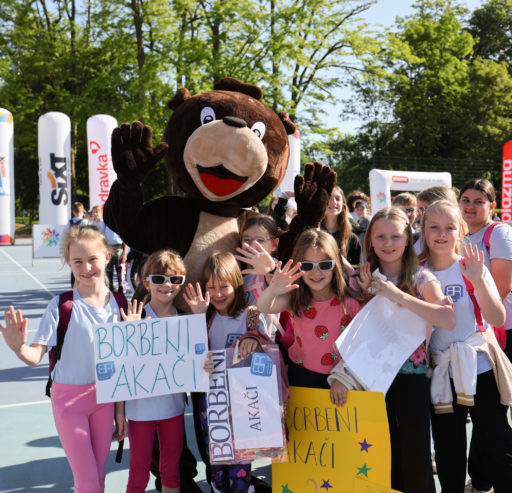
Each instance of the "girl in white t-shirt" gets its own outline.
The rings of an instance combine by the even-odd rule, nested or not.
[[[93,346],[93,325],[119,321],[121,317],[118,304],[106,284],[105,269],[111,257],[105,236],[95,226],[83,226],[66,229],[62,243],[64,258],[69,265],[78,285],[73,290],[71,314],[64,340],[61,355],[55,365],[52,375],[53,383],[51,393],[52,408],[57,431],[73,473],[75,493],[103,493],[106,473],[105,467],[111,444],[114,407],[112,403],[96,404],[95,372]],[[27,345],[27,320],[11,306],[5,313],[5,328],[0,325],[2,333],[8,345],[24,363],[32,367],[39,363],[48,349],[57,346],[57,329],[59,322],[59,296],[51,300],[40,322],[38,330],[31,345]],[[130,305],[128,311],[133,311]]]
[[[458,207],[450,201],[442,200],[434,203],[427,208],[423,218],[422,231],[425,242],[420,258],[441,282],[444,294],[452,298],[457,324],[452,332],[436,326],[430,341],[433,369],[431,387],[431,398],[435,413],[431,415],[437,471],[443,491],[464,491],[466,471],[466,420],[468,409],[472,419],[474,436],[482,453],[482,466],[487,472],[496,493],[509,492],[512,481],[512,430],[507,419],[507,407],[510,403],[510,397],[505,390],[504,383],[509,384],[512,379],[512,367],[497,343],[494,333],[487,324],[501,326],[505,319],[505,309],[491,274],[485,266],[483,253],[474,244],[463,248],[464,260],[459,256],[459,243],[464,235],[465,224]],[[498,386],[492,367],[497,368]]]
[[[185,393],[176,393],[116,403],[115,418],[120,440],[126,433],[126,417],[128,421],[128,435],[130,442],[130,461],[128,482],[126,493],[143,493],[146,489],[149,478],[155,432],[157,432],[160,449],[159,468],[163,493],[178,493],[180,484],[179,462],[183,446],[184,426]],[[179,254],[171,250],[161,250],[151,254],[146,261],[143,271],[143,283],[149,294],[144,299],[145,316],[149,318],[160,318],[174,316],[179,314],[173,303],[185,281],[186,268]]]
[[[242,274],[235,258],[231,253],[218,251],[211,254],[204,264],[201,279],[201,286],[198,282],[195,287],[188,284],[184,298],[193,313],[206,313],[208,329],[209,349],[214,350],[228,348],[253,326],[262,334],[267,334],[265,318],[246,304]],[[208,459],[208,430],[205,393],[199,399],[194,401],[194,412],[200,420],[202,437],[197,436],[201,455],[207,467],[207,478],[214,491],[225,493],[244,493],[249,490],[251,474],[251,463],[227,465],[210,465]],[[242,359],[254,351],[258,343],[255,339],[247,338],[240,345],[239,350]],[[213,371],[213,364],[210,357],[205,366],[206,371]],[[251,316],[257,317],[257,321],[251,322]]]
[[[468,226],[467,240],[478,247],[484,254],[484,264],[490,271],[506,310],[506,319],[504,327],[497,332],[498,340],[508,357],[512,362],[512,228],[506,223],[493,221],[494,212],[496,205],[496,193],[492,184],[486,179],[476,178],[466,182],[461,189],[459,204],[463,217]],[[468,473],[471,478],[473,488],[486,491],[491,489],[491,483],[486,472],[481,465],[480,453],[475,439],[472,438],[468,463]]]

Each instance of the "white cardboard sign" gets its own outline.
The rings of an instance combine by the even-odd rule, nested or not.
[[[205,314],[199,314],[112,323],[94,326],[94,348],[97,403],[122,401],[175,393],[191,391],[203,392],[208,390],[209,377],[203,368],[208,348]]]
[[[267,376],[256,375],[251,367],[232,368],[228,369],[228,374],[235,448],[240,449],[267,447],[280,447],[284,445],[279,403],[278,384],[275,365],[272,365],[272,374]]]
[[[409,310],[392,302],[381,295],[377,295],[360,311],[336,341],[336,345],[348,369],[367,390],[386,393],[393,380],[403,364],[425,339],[427,322]]]

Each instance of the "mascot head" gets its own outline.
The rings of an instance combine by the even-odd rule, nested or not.
[[[258,87],[240,82],[232,78],[223,78],[214,86],[214,90],[191,96],[187,89],[181,88],[174,98],[168,102],[168,107],[174,111],[166,126],[164,140],[170,146],[164,160],[169,174],[182,190],[192,197],[225,206],[252,207],[274,190],[282,180],[286,171],[289,153],[288,134],[293,134],[296,128],[285,112],[277,114],[260,101],[262,94]]]

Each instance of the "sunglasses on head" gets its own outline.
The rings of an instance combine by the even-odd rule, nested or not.
[[[335,260],[324,260],[319,262],[305,261],[301,262],[300,270],[304,272],[311,272],[316,266],[321,271],[329,271],[334,269],[335,265]]]
[[[185,275],[173,275],[169,276],[156,274],[152,274],[154,275],[150,275],[145,279],[149,280],[153,284],[157,285],[161,285],[167,282],[173,285],[180,285],[184,284],[185,280]]]

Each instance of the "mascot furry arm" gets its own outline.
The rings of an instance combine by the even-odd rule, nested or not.
[[[311,228],[319,228],[325,214],[330,198],[331,193],[337,180],[337,174],[328,167],[318,162],[306,164],[303,175],[296,175],[294,183],[294,188],[295,200],[297,204],[297,214],[291,221],[289,230],[280,237],[277,256],[279,260],[285,262],[292,257],[292,253],[297,237],[305,230]]]

